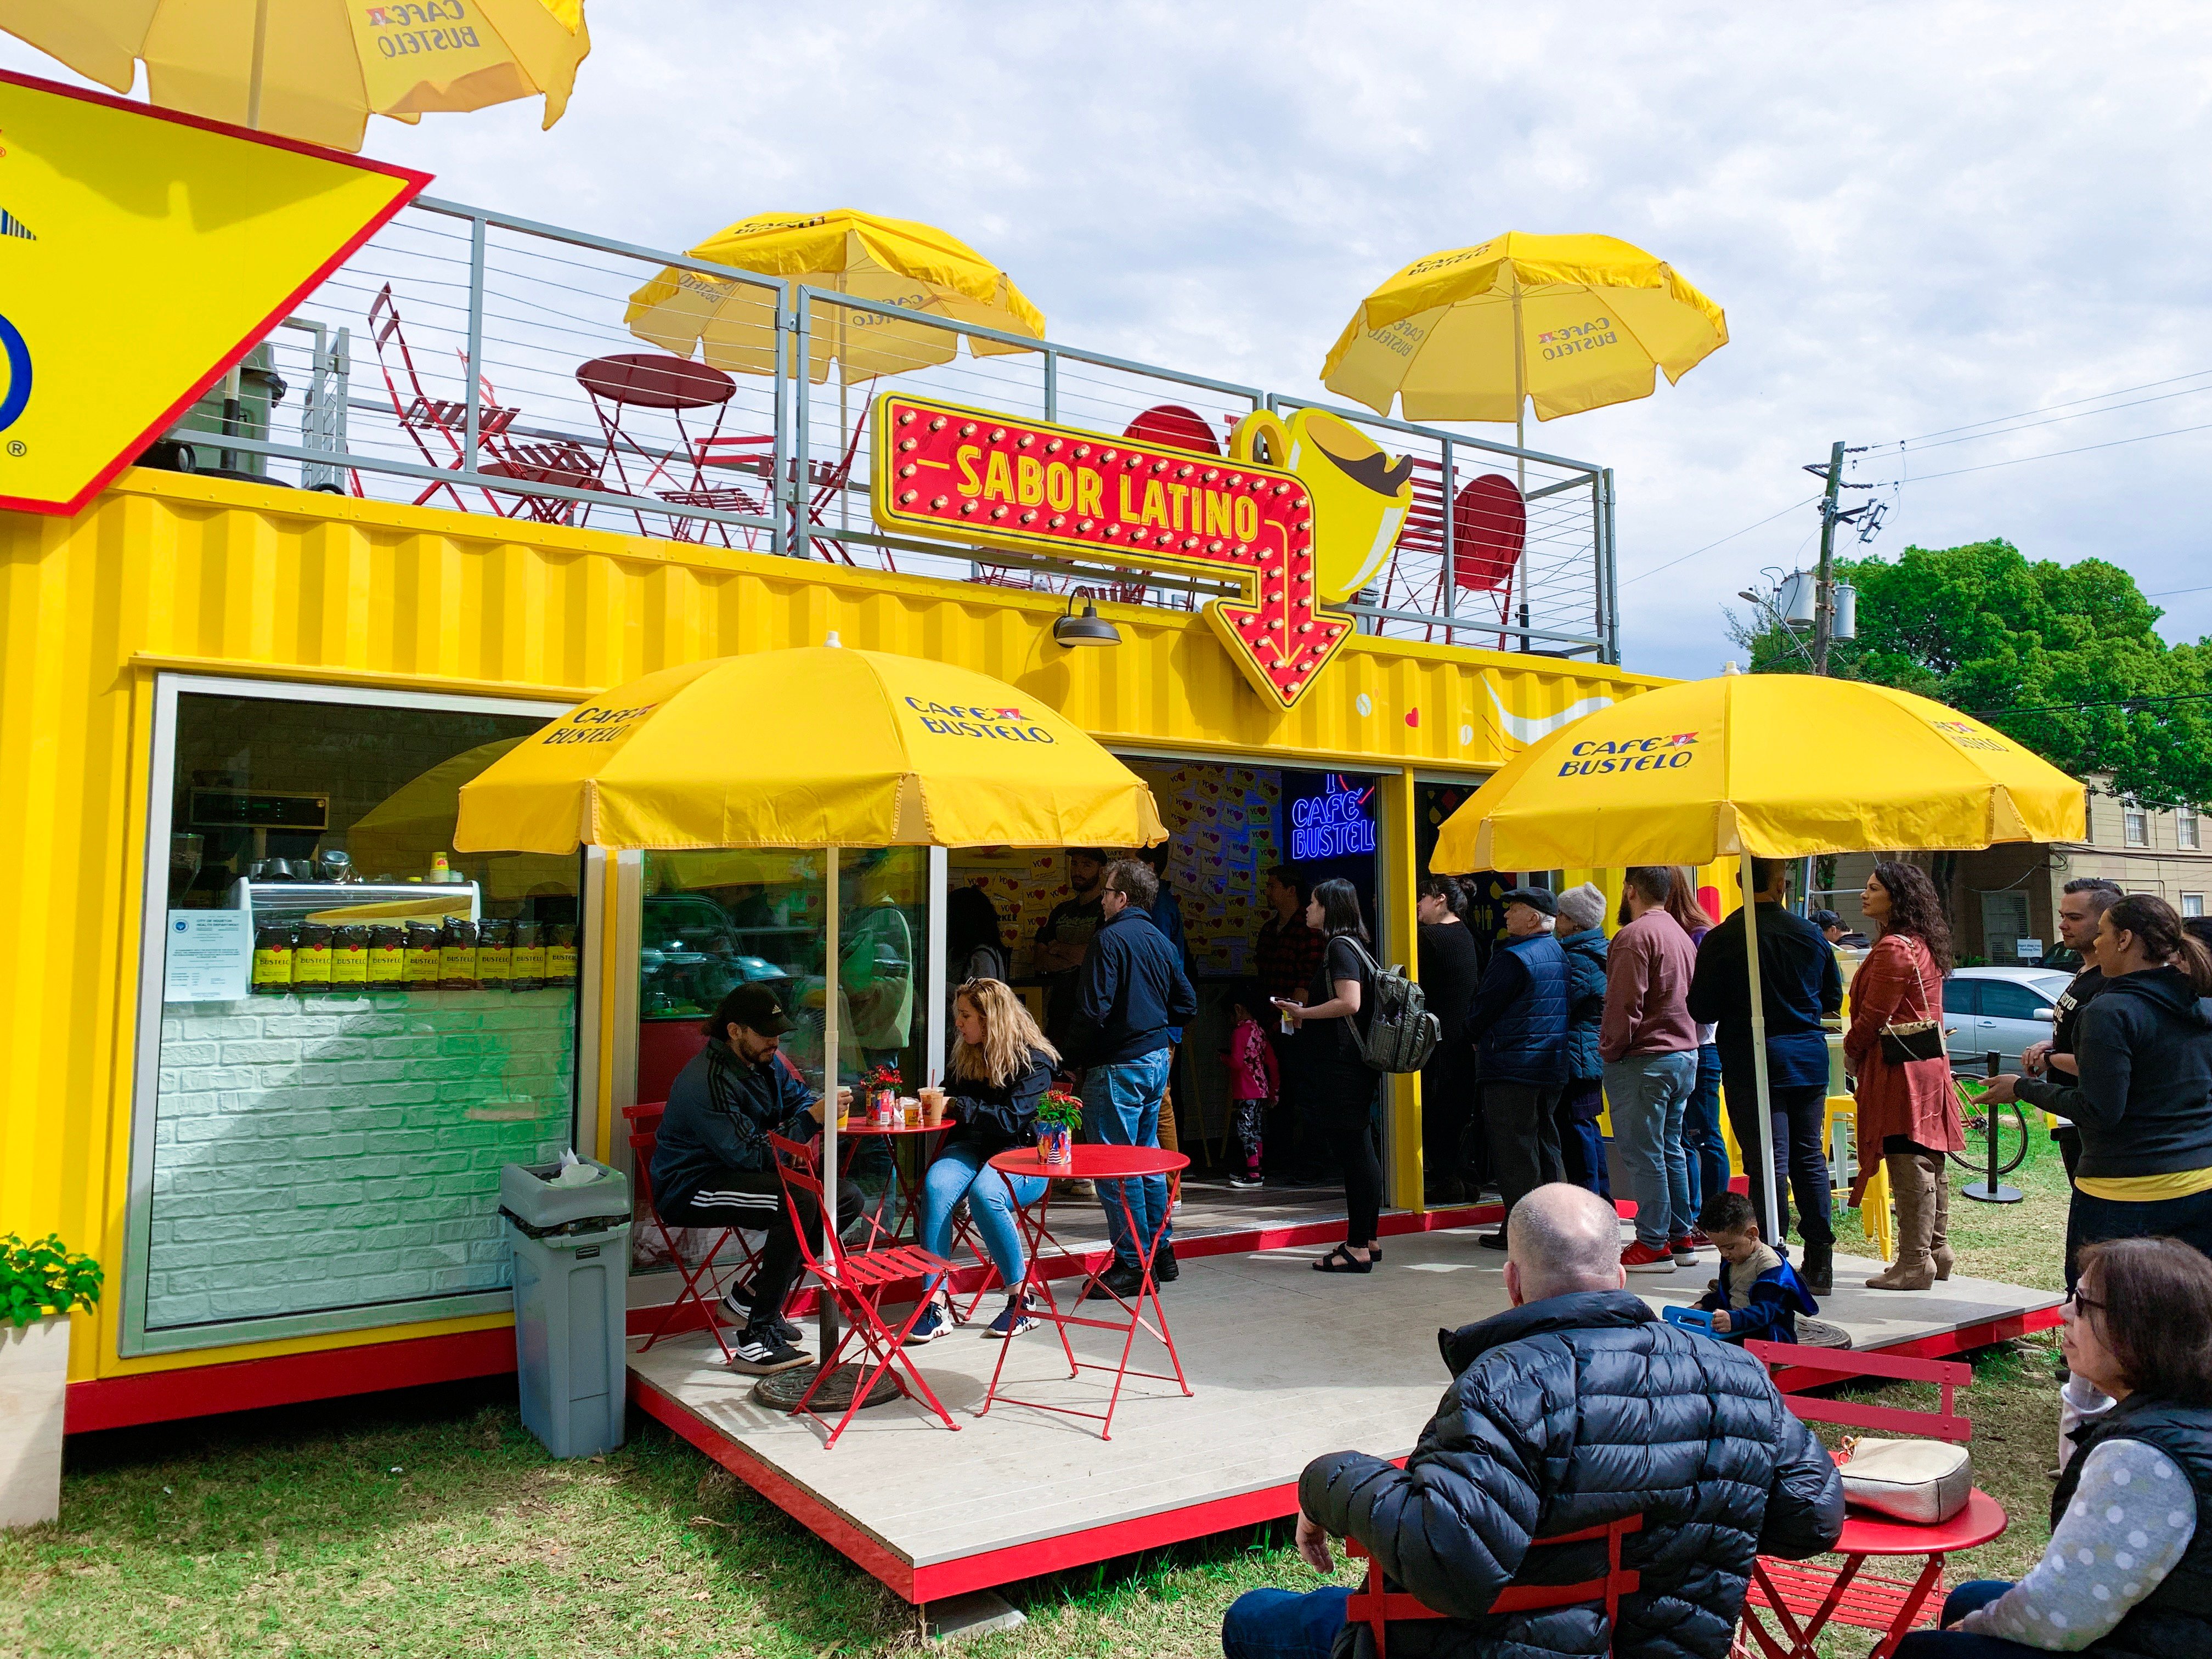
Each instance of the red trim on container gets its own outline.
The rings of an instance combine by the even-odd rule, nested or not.
[[[690,1409],[634,1372],[629,1373],[629,1397],[634,1403],[761,1494],[769,1502],[833,1546],[909,1602],[915,1601],[915,1571],[910,1562],[881,1540],[750,1453],[744,1446],[723,1436]]]
[[[71,1382],[67,1389],[64,1429],[71,1434],[511,1373],[516,1369],[515,1338],[511,1326],[484,1330],[339,1347],[307,1353],[172,1369]]]
[[[65,503],[0,495],[0,508],[48,514],[74,514],[186,410],[304,299],[433,181],[435,175],[277,135],[260,132],[214,119],[59,83],[40,77],[0,70],[0,82],[58,95],[343,164],[397,179],[406,187],[282,300],[232,348],[223,353],[212,369],[117,453],[77,495]]]

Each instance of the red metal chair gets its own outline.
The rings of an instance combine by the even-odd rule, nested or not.
[[[772,514],[770,483],[773,475],[774,434],[716,435],[695,440],[691,445],[692,481],[684,488],[655,492],[669,503],[768,517]],[[671,520],[672,540],[703,542],[708,532],[719,534],[726,546],[733,546],[729,524],[678,516]],[[732,483],[710,482],[709,469],[723,473],[732,469],[757,475],[761,483],[757,491]],[[738,526],[750,550],[757,550],[759,532],[751,527]]]
[[[1844,1563],[1839,1567],[1761,1557],[1756,1561],[1735,1650],[1742,1654],[1761,1650],[1771,1659],[1784,1659],[1803,1651],[1828,1624],[1836,1623],[1878,1633],[1875,1654],[1884,1654],[1907,1630],[1934,1624],[1942,1604],[1943,1549],[1950,1547],[1940,1528],[1928,1528],[1929,1550],[1923,1572],[1911,1582],[1860,1572],[1863,1554],[1852,1552],[1848,1534],[1838,1547]],[[1964,1443],[1972,1437],[1972,1423],[1955,1410],[1955,1390],[1973,1381],[1968,1364],[1752,1340],[1742,1345],[1746,1352],[1769,1365],[1791,1412],[1802,1419]],[[1803,1392],[1851,1376],[1936,1383],[1940,1390],[1938,1410],[1878,1405],[1863,1401],[1828,1399]],[[1787,1640],[1779,1642],[1752,1613],[1755,1607],[1770,1611]]]
[[[1499,1592],[1488,1611],[1492,1614],[1560,1608],[1603,1601],[1608,1626],[1607,1652],[1611,1651],[1611,1627],[1616,1623],[1620,1598],[1640,1589],[1640,1573],[1621,1566],[1621,1540],[1642,1528],[1644,1517],[1638,1513],[1606,1525],[1569,1534],[1535,1539],[1532,1549],[1605,1540],[1608,1567],[1601,1577],[1559,1586],[1510,1584]],[[1346,1554],[1370,1561],[1365,1583],[1346,1603],[1347,1623],[1366,1622],[1371,1628],[1376,1659],[1385,1659],[1388,1621],[1435,1620],[1449,1616],[1428,1608],[1410,1594],[1389,1590],[1381,1565],[1357,1540],[1346,1540]]]
[[[818,1210],[823,1200],[823,1184],[805,1146],[771,1133],[768,1139],[777,1156],[787,1207],[805,1265],[831,1297],[843,1321],[838,1340],[793,1410],[830,1428],[824,1449],[832,1447],[880,1378],[888,1375],[901,1392],[924,1401],[949,1430],[959,1428],[914,1364],[902,1343],[926,1304],[917,1299],[896,1329],[884,1319],[880,1306],[886,1291],[922,1277],[947,1272],[951,1264],[917,1246],[894,1244],[848,1253],[833,1231],[825,1228],[822,1256],[812,1247],[799,1207],[800,1196],[811,1199]],[[844,1414],[833,1428],[809,1406],[823,1381],[835,1373],[848,1348],[857,1341],[866,1358],[854,1362],[860,1376]]]
[[[387,282],[370,302],[367,315],[373,345],[398,423],[416,447],[427,465],[443,470],[461,470],[468,464],[465,451],[466,401],[434,398],[425,391],[404,335],[391,285]],[[479,401],[478,428],[479,441],[501,437],[517,417],[520,410]],[[451,496],[456,509],[467,511],[456,488],[450,483],[434,483],[416,497],[415,505],[424,505],[442,491]],[[410,391],[404,396],[386,349],[390,345]],[[434,434],[443,439],[447,453],[442,460],[424,434]],[[488,491],[486,501],[494,513],[507,516]],[[357,474],[355,494],[361,494]]]
[[[1436,580],[1430,592],[1430,614],[1443,615],[1448,582],[1466,594],[1488,594],[1496,605],[1501,626],[1508,621],[1513,580],[1526,544],[1526,507],[1513,481],[1501,474],[1483,474],[1457,486],[1451,509],[1452,556],[1449,570],[1444,566],[1444,502],[1446,485],[1440,463],[1415,455],[1412,500],[1384,578],[1383,609],[1391,608],[1395,582],[1404,574],[1410,596],[1415,592],[1415,577],[1401,570],[1401,561],[1409,556],[1435,561]]]
[[[1125,428],[1123,436],[1131,440],[1217,457],[1224,451],[1208,420],[1195,411],[1180,404],[1163,404],[1146,409],[1133,418]]]
[[[683,1280],[683,1290],[665,1309],[640,1351],[647,1351],[666,1333],[687,1303],[696,1301],[705,1316],[707,1326],[727,1360],[732,1352],[721,1334],[715,1309],[722,1289],[714,1278],[714,1261],[725,1247],[734,1240],[744,1260],[732,1271],[732,1278],[758,1270],[761,1257],[739,1229],[726,1227],[696,1267],[688,1267],[672,1232],[659,1213],[652,1193],[650,1171],[665,1103],[652,1103],[622,1109],[631,1127],[629,1140],[638,1192],[646,1205],[651,1224]]]

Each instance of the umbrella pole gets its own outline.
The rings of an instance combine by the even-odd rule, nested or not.
[[[833,1261],[840,1231],[837,1207],[839,1180],[837,1157],[839,1037],[837,1018],[840,981],[840,880],[838,848],[833,844],[825,850],[826,893],[823,1087],[822,1186],[823,1261]],[[826,1285],[821,1289],[817,1311],[818,1363],[826,1366],[836,1343],[838,1328],[834,1300]]]
[[[1778,1214],[1778,1195],[1774,1164],[1771,1100],[1766,1047],[1766,1030],[1755,922],[1757,886],[1752,855],[1746,850],[1741,856],[1741,866],[1757,1113],[1758,1191],[1764,1196],[1763,1231],[1772,1230],[1775,1235],[1765,1241],[1778,1249],[1783,1246],[1776,1220]]]

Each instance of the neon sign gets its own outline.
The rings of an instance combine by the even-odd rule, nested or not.
[[[1371,854],[1376,849],[1377,835],[1369,806],[1374,787],[1356,787],[1339,775],[1328,775],[1324,793],[1295,799],[1288,810],[1291,827],[1290,853],[1292,862],[1317,860],[1352,854]]]

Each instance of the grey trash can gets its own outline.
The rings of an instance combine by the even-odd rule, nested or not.
[[[628,1180],[620,1171],[601,1164],[599,1179],[574,1188],[551,1184],[561,1165],[503,1165],[501,1180],[501,1206],[512,1260],[520,1407],[524,1424],[556,1458],[586,1457],[618,1447],[623,1441],[626,1396],[625,1346],[630,1202]]]

